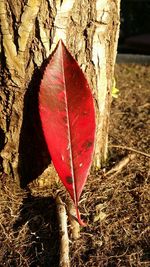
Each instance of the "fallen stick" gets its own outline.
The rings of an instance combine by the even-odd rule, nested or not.
[[[129,162],[135,158],[136,154],[131,154],[125,157],[111,169],[103,175],[107,176],[108,176],[108,175],[116,173],[121,172],[121,171]]]
[[[80,237],[80,226],[78,222],[77,223],[76,214],[76,210],[74,204],[69,200],[67,204],[68,213],[68,217],[70,222],[71,228],[72,239],[76,240],[77,239]]]
[[[140,151],[130,147],[119,145],[109,145],[109,147],[116,148],[118,148],[126,150],[131,151],[135,153],[140,154],[146,157],[149,157],[150,159],[150,154],[146,153],[142,151]]]
[[[57,196],[56,199],[57,211],[59,224],[60,242],[60,267],[70,267],[69,252],[69,240],[67,226],[67,218],[66,209],[64,204],[59,196]]]

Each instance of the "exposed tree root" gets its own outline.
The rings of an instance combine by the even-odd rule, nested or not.
[[[131,154],[125,157],[117,164],[111,169],[107,172],[106,171],[105,176],[112,175],[110,174],[115,174],[121,172],[121,171],[129,162],[135,158],[136,154]]]
[[[57,209],[58,219],[59,223],[60,239],[60,267],[70,267],[69,252],[69,240],[67,226],[67,216],[65,206],[60,197],[58,195],[56,199]]]

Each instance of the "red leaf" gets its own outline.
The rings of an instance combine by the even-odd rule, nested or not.
[[[49,62],[44,73],[43,79],[41,83],[39,97],[39,108],[42,126],[47,145],[55,167],[63,183],[70,194],[75,204],[78,220],[81,225],[84,225],[80,218],[78,208],[78,203],[82,190],[87,178],[88,173],[92,160],[92,156],[94,148],[95,126],[95,116],[93,99],[91,91],[86,79],[82,71],[75,60],[69,52],[61,40],[60,40],[52,57]]]

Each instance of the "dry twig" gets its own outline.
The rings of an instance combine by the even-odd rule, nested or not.
[[[76,219],[76,211],[74,206],[72,202],[70,201],[68,201],[67,205],[68,209],[68,213],[69,219],[71,225],[71,229],[72,237],[74,240],[79,238],[80,236],[80,226]]]
[[[140,154],[146,157],[149,157],[150,159],[150,154],[140,151],[130,147],[119,145],[109,145],[109,147],[119,148],[122,149],[134,152],[138,154]]]
[[[131,154],[125,157],[117,164],[111,169],[107,172],[106,171],[105,176],[109,176],[108,175],[116,173],[121,172],[121,171],[129,162],[135,158],[136,154]]]
[[[59,223],[60,239],[60,267],[70,267],[69,254],[69,242],[67,226],[67,218],[65,206],[60,197],[58,195],[56,199],[57,209],[58,219]]]

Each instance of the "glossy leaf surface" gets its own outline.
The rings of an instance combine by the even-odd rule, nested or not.
[[[63,183],[70,194],[75,204],[78,220],[80,224],[83,224],[80,218],[78,208],[78,202],[84,185],[86,181],[89,169],[91,165],[94,147],[95,127],[95,116],[93,99],[91,91],[86,79],[82,71],[77,63],[65,46],[60,40],[46,68],[40,88],[39,99],[39,110],[44,134],[47,145],[54,165]]]

